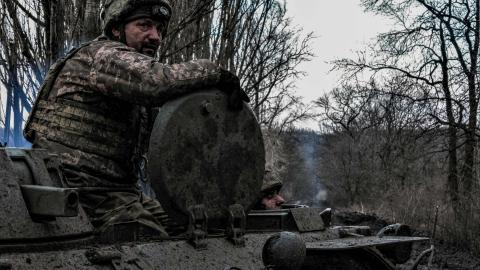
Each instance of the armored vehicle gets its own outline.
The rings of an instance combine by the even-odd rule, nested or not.
[[[408,227],[400,225],[387,226],[379,235],[373,235],[368,226],[332,226],[332,210],[290,205],[280,210],[251,210],[259,196],[265,164],[265,155],[261,130],[250,108],[245,104],[240,111],[227,110],[227,97],[219,91],[210,89],[173,100],[160,108],[151,136],[149,152],[149,178],[153,189],[171,220],[182,230],[168,238],[162,238],[158,233],[136,222],[118,223],[99,233],[94,229],[79,203],[79,196],[84,192],[96,192],[88,188],[69,188],[65,186],[57,155],[45,149],[0,148],[0,217],[0,269],[233,269],[395,269],[395,265],[409,260],[412,243],[428,239],[408,236]]]

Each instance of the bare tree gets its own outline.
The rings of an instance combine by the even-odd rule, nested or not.
[[[291,26],[290,20],[286,16],[285,4],[275,0],[196,1],[176,0],[174,7],[175,17],[160,57],[170,62],[182,61],[198,58],[208,58],[216,62],[220,65],[234,72],[240,77],[242,86],[252,100],[252,106],[257,117],[262,124],[267,127],[284,129],[290,127],[300,120],[312,117],[309,106],[304,106],[299,97],[294,94],[294,81],[305,74],[297,69],[301,62],[309,60],[312,55],[309,44],[313,37],[311,33],[302,36],[302,30]]]
[[[5,97],[5,125],[3,137],[4,143],[8,142],[10,138],[14,138],[14,145],[22,145],[24,142],[22,135],[22,128],[25,112],[30,110],[35,90],[31,90],[37,88],[42,78],[42,69],[36,58],[36,49],[33,44],[28,38],[29,33],[34,30],[29,23],[31,17],[20,17],[16,15],[20,10],[13,0],[8,0],[1,3],[2,8],[0,12],[1,19],[0,32],[0,46],[2,53],[0,56],[0,78],[3,85],[7,90]],[[33,16],[30,12],[28,16]]]
[[[5,103],[3,142],[8,142],[10,138],[14,139],[12,146],[21,146],[25,144],[22,134],[23,123],[30,110],[46,71],[51,64],[58,58],[64,55],[69,48],[100,34],[100,27],[98,23],[99,6],[102,1],[79,0],[73,1],[58,1],[6,0],[1,2],[0,19],[1,23],[0,28],[0,77]]]
[[[396,97],[388,107],[402,110],[406,112],[410,111],[409,115],[389,116],[394,126],[382,126],[378,132],[389,134],[388,130],[399,131],[399,124],[406,119],[416,119],[411,133],[418,135],[421,141],[428,139],[438,144],[444,142],[445,147],[433,150],[446,153],[447,160],[446,181],[439,177],[437,183],[443,185],[449,200],[447,207],[452,207],[455,216],[461,225],[456,238],[472,244],[476,241],[471,235],[478,217],[474,193],[478,188],[478,163],[475,158],[478,153],[477,141],[478,135],[478,101],[480,97],[478,63],[480,40],[480,1],[476,0],[454,1],[424,0],[362,0],[367,10],[389,17],[395,24],[392,30],[379,36],[369,52],[360,52],[357,59],[342,59],[335,62],[337,68],[345,72],[345,80],[354,84],[354,88],[341,90],[341,94],[349,98],[333,104],[328,104],[328,99],[319,100],[320,105],[328,110],[324,112],[332,125],[348,131],[358,132],[357,124],[362,128],[368,119],[363,118],[372,107],[368,98],[375,97],[379,93],[385,97]],[[384,154],[392,151],[391,147],[384,151],[378,150],[383,159],[390,156]],[[399,78],[395,84],[408,87],[392,87],[393,78]],[[411,118],[412,113],[422,112],[421,117]],[[375,81],[376,87],[368,87],[371,81]],[[398,140],[406,135],[399,136],[391,138]],[[367,91],[359,90],[366,87],[371,88]]]
[[[381,76],[386,71],[393,72],[411,80],[422,86],[420,91],[413,94],[412,98],[419,100],[430,100],[444,109],[430,113],[432,119],[448,128],[448,152],[449,156],[448,185],[451,202],[458,202],[460,193],[468,202],[473,185],[476,183],[475,160],[476,140],[478,125],[478,62],[480,39],[480,1],[436,1],[432,0],[388,1],[373,1],[365,0],[363,2],[367,9],[390,17],[396,22],[397,28],[380,36],[371,59],[362,57],[354,61],[346,59],[337,62],[338,66],[354,73],[368,70],[373,72],[375,76]],[[463,146],[463,155],[458,155],[459,145]]]
[[[415,84],[402,77],[393,77],[381,85],[373,81],[365,85],[354,82],[341,86],[317,101],[325,134],[318,165],[318,174],[329,191],[329,197],[334,205],[373,210],[378,214],[397,222],[402,222],[421,227],[432,222],[428,211],[444,195],[424,192],[427,186],[431,191],[444,184],[442,145],[443,138],[439,125],[427,119],[434,107],[426,101],[422,103],[408,96],[414,91]]]
[[[181,0],[173,0],[174,15],[160,55],[161,59],[168,63],[185,61],[197,58],[208,58],[238,74],[241,79],[242,85],[253,101],[253,108],[262,124],[269,127],[289,128],[297,121],[311,116],[308,106],[303,106],[300,99],[294,92],[294,81],[304,74],[297,69],[298,64],[311,58],[309,46],[312,35],[308,34],[302,38],[301,29],[293,28],[285,14],[285,6],[276,0],[197,0],[193,1]],[[72,48],[101,34],[99,19],[100,7],[104,1],[82,0],[57,1],[6,0],[1,2],[0,21],[0,47],[2,51],[0,62],[0,73],[5,92],[4,98],[6,102],[4,140],[11,136],[21,138],[21,125],[30,109],[44,75],[50,65]],[[13,119],[13,130],[9,120]]]

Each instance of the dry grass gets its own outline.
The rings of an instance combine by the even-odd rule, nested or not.
[[[455,211],[447,199],[441,185],[433,187],[420,186],[403,190],[390,190],[381,195],[377,194],[375,202],[369,198],[365,198],[366,203],[362,202],[349,206],[351,210],[358,211],[364,213],[373,213],[389,222],[395,223],[397,222],[409,225],[417,231],[426,236],[432,237],[435,229],[435,239],[444,243],[470,251],[474,254],[480,254],[480,197],[474,197],[468,201],[468,207]],[[435,224],[436,215],[438,218]]]

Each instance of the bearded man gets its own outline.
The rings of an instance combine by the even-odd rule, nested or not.
[[[135,183],[144,175],[143,166],[148,145],[150,130],[155,116],[152,108],[157,107],[174,98],[208,87],[215,87],[229,94],[229,107],[238,110],[248,98],[243,91],[236,76],[207,60],[200,60],[168,65],[153,59],[165,34],[172,10],[168,0],[107,0],[102,14],[103,32],[102,36],[75,49],[51,67],[46,77],[24,130],[25,136],[35,147],[46,148],[57,153],[60,157],[65,186],[79,188],[81,204],[96,228],[100,231],[115,223],[135,221],[154,229],[167,236],[162,219],[166,216],[159,203],[143,194]]]

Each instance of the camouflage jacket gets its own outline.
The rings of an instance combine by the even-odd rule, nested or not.
[[[148,56],[139,53],[122,43],[104,39],[98,39],[78,50],[64,61],[60,70],[53,79],[50,71],[45,80],[41,90],[24,131],[26,138],[32,142],[34,147],[45,147],[59,153],[68,186],[74,187],[87,186],[120,187],[132,187],[136,181],[135,163],[145,154],[149,139],[149,134],[154,117],[151,108],[161,106],[164,102],[181,95],[209,86],[214,86],[221,82],[222,73],[219,67],[206,60],[201,60],[169,65],[161,63]]]

